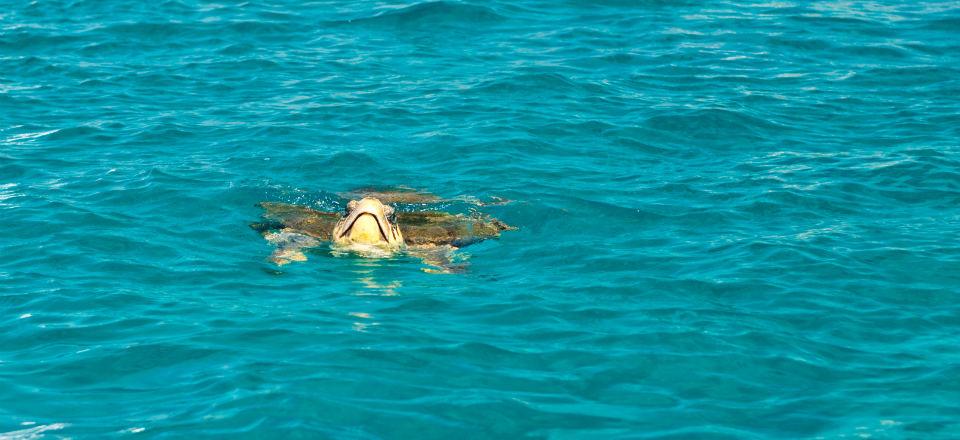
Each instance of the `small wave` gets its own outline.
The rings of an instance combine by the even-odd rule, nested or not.
[[[593,58],[593,60],[605,63],[623,65],[636,65],[644,59],[639,55],[631,53],[620,53],[607,54]]]
[[[11,431],[4,433],[0,433],[0,440],[37,440],[45,437],[44,432],[60,430],[70,425],[63,423],[51,423],[53,424],[35,426],[21,430]]]
[[[539,96],[547,95],[558,96],[576,91],[603,94],[603,88],[599,85],[576,81],[560,73],[522,73],[500,79],[485,81],[473,86],[469,90],[475,92],[502,94],[507,93],[521,93]]]
[[[17,208],[19,205],[8,200],[24,196],[25,194],[15,191],[19,184],[15,183],[6,183],[4,184],[0,184],[0,208]]]
[[[109,25],[99,29],[95,32],[105,34],[113,37],[143,39],[162,39],[170,41],[182,38],[188,35],[196,36],[200,30],[195,24],[169,21],[170,22],[140,22],[128,21]]]
[[[943,65],[913,65],[911,66],[890,66],[876,67],[859,73],[853,78],[854,82],[882,85],[896,84],[902,87],[906,85],[927,86],[954,81],[960,74],[959,68]]]
[[[797,22],[819,26],[837,25],[839,27],[843,26],[843,29],[862,29],[866,26],[872,25],[877,26],[882,26],[882,24],[870,19],[864,17],[844,16],[835,16],[820,14],[799,14],[797,15],[786,15],[786,19],[798,21]]]
[[[828,51],[835,47],[831,42],[821,38],[817,38],[815,34],[805,33],[806,37],[795,37],[775,36],[769,37],[767,42],[769,46],[776,48],[782,48],[786,50],[796,50],[814,52]]]
[[[274,21],[244,20],[230,21],[225,26],[226,30],[239,35],[264,35],[286,33],[293,31],[288,24]]]
[[[341,169],[350,170],[358,167],[377,169],[377,165],[380,161],[374,156],[365,152],[359,151],[346,151],[336,153],[324,159],[320,165],[321,169],[329,170],[329,172],[337,172],[333,170]]]
[[[896,59],[903,59],[909,57],[910,53],[906,48],[894,45],[855,45],[842,47],[842,51],[854,54],[859,57],[864,57]]]
[[[960,29],[960,17],[949,17],[946,18],[924,22],[922,28],[927,30],[946,31],[953,33],[958,29]]]
[[[14,51],[21,51],[25,52],[30,51],[52,49],[67,46],[82,40],[82,38],[74,35],[55,35],[39,34],[35,32],[19,32],[6,35],[0,36],[0,48],[12,49]]]
[[[86,137],[90,137],[95,138],[104,133],[104,130],[90,125],[80,125],[82,126],[69,127],[57,130],[50,134],[50,140],[74,140]]]
[[[32,85],[28,86],[24,85],[0,84],[0,94],[6,94],[10,92],[15,92],[31,90],[36,90],[42,87],[38,85]]]
[[[257,47],[251,44],[247,43],[235,43],[225,46],[217,52],[224,55],[246,55],[253,54],[257,49]]]
[[[339,21],[330,24],[356,24],[374,26],[396,27],[402,29],[427,29],[437,27],[462,27],[494,24],[507,19],[488,7],[443,1],[421,3],[369,17],[365,17]]]
[[[9,137],[2,142],[6,143],[22,143],[36,139],[56,133],[60,131],[59,129],[55,129],[51,130],[38,132],[25,133],[14,135]]]
[[[657,130],[675,137],[681,137],[687,139],[710,140],[716,142],[725,143],[767,140],[768,134],[777,133],[782,133],[786,128],[770,121],[753,116],[740,111],[721,109],[705,109],[681,114],[664,115],[651,117],[645,122],[644,126]]]

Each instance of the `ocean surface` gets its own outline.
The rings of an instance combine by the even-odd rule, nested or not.
[[[0,423],[0,440],[148,438],[509,439],[613,439],[960,438],[960,4],[954,1],[491,1],[383,2],[0,0]],[[368,259],[315,249],[306,262],[277,267],[267,260],[272,247],[248,226],[261,216],[260,201],[295,203],[326,210],[343,210],[338,193],[368,186],[411,186],[447,198],[509,199],[513,203],[478,208],[520,229],[462,250],[470,268],[460,274],[430,275],[415,258]],[[449,202],[440,208],[468,213],[470,204]]]

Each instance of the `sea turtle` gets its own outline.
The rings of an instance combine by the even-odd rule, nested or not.
[[[370,257],[383,257],[403,252],[421,259],[432,268],[425,271],[447,273],[461,271],[464,265],[456,263],[456,249],[490,238],[498,237],[502,231],[516,229],[495,218],[476,212],[469,215],[449,213],[431,209],[429,205],[445,201],[429,193],[403,188],[398,190],[358,190],[342,194],[350,199],[344,213],[321,211],[305,206],[274,202],[263,202],[258,205],[264,209],[263,221],[250,225],[277,247],[269,259],[277,265],[306,260],[305,249],[318,247],[327,242],[336,253],[351,252]],[[398,212],[390,203],[402,203],[414,206],[414,210]],[[486,205],[474,199],[469,199],[470,204]],[[503,203],[502,199],[495,199],[495,204]]]

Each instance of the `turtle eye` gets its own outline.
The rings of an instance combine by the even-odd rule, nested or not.
[[[351,200],[347,205],[347,211],[348,213],[352,211],[357,208],[358,202],[355,200]]]
[[[392,222],[394,222],[396,217],[396,213],[394,207],[390,206],[391,205],[387,205],[385,206],[384,207],[384,213],[387,218]]]

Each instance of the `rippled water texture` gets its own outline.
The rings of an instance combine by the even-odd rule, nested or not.
[[[642,0],[377,3],[270,1],[203,3],[190,1],[0,1],[0,439],[71,438],[491,438],[959,438],[960,424],[960,8],[956,2],[913,1],[711,2]],[[276,268],[266,260],[272,248],[247,225],[259,217],[261,200],[343,209],[336,193],[367,185],[407,185],[445,196],[502,197],[515,202],[482,210],[521,229],[464,250],[471,266],[464,274],[428,275],[412,257],[375,260],[313,252],[307,262]]]

